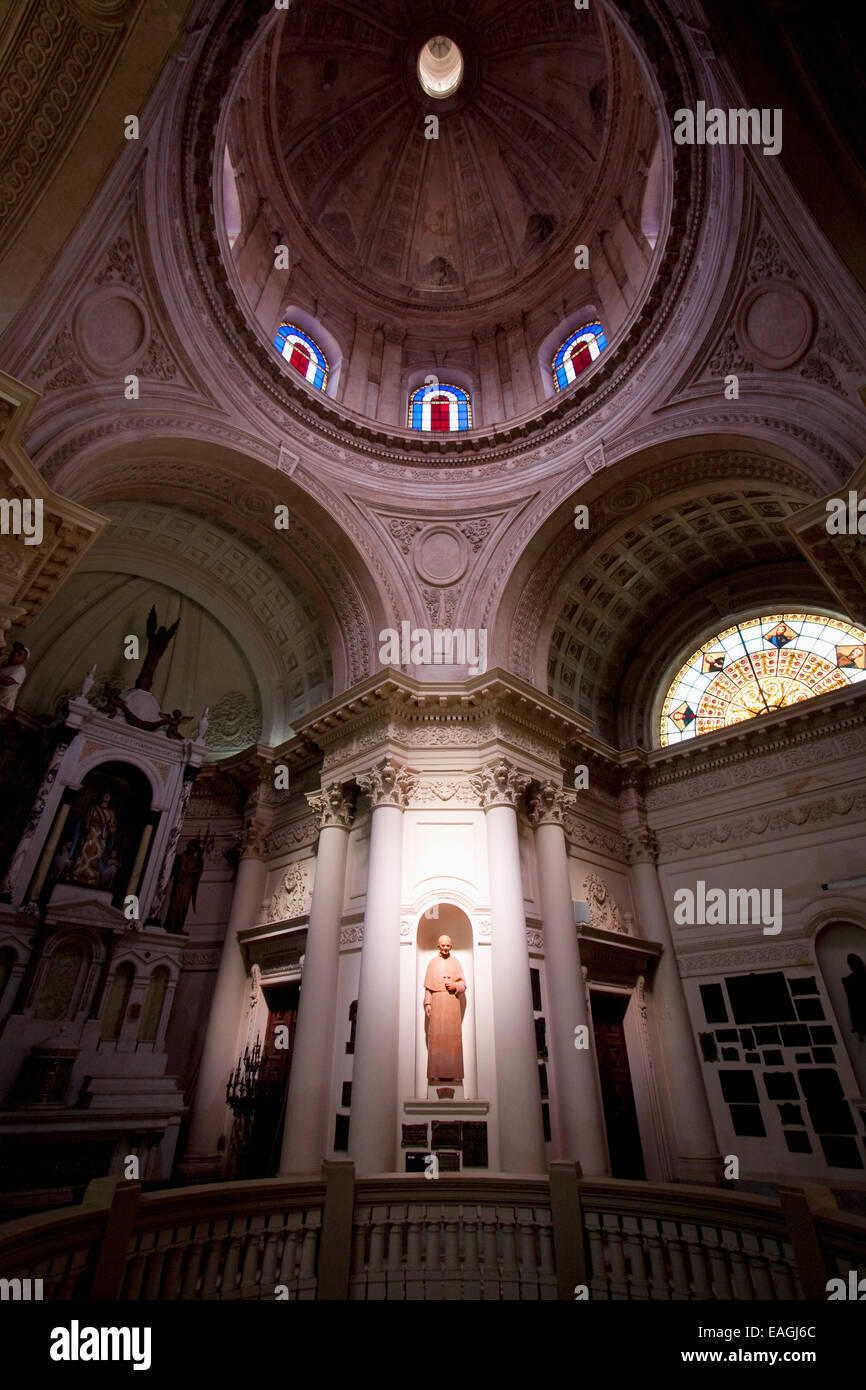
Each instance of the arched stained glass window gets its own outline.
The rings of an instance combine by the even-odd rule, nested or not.
[[[310,336],[294,325],[285,323],[280,326],[274,341],[275,345],[291,366],[301,373],[308,382],[317,389],[325,392],[329,373],[329,366],[326,358],[320,347]]]
[[[553,378],[557,390],[562,390],[568,385],[598,357],[607,344],[606,335],[601,324],[597,322],[587,324],[572,333],[559,348],[552,363]]]
[[[420,387],[411,394],[409,405],[409,427],[416,430],[440,432],[467,430],[471,428],[472,422],[471,402],[468,393],[461,387],[439,384]]]
[[[659,734],[661,746],[666,746],[783,708],[866,679],[866,633],[845,620],[798,613],[778,613],[739,622],[703,644],[682,667],[668,691],[661,712]]]

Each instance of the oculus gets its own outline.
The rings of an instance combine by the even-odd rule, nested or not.
[[[426,94],[435,99],[442,100],[452,96],[458,89],[464,76],[464,59],[459,46],[451,39],[443,35],[436,35],[424,45],[418,57],[417,72],[419,83]]]

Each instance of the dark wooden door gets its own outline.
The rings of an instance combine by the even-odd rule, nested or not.
[[[624,1179],[645,1179],[645,1171],[628,1059],[623,1020],[628,1000],[626,996],[593,991],[591,996],[595,1041],[612,1172],[612,1177]]]
[[[278,1167],[284,1126],[287,1091],[298,1009],[299,985],[281,985],[264,989],[269,1011],[265,1038],[263,1044],[257,1101],[248,1148],[243,1165],[245,1178],[274,1176]],[[276,1029],[285,1027],[288,1033],[278,1033]],[[286,1041],[286,1046],[277,1046],[278,1042]]]

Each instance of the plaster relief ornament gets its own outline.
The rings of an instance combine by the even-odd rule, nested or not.
[[[397,806],[404,810],[417,787],[419,779],[403,766],[393,762],[387,757],[380,765],[361,775],[356,779],[359,788],[369,796],[374,808],[383,805]]]
[[[341,783],[333,781],[324,786],[320,791],[306,794],[306,800],[316,815],[320,829],[327,826],[350,827],[354,817],[354,808]]]
[[[530,818],[533,826],[551,823],[563,825],[565,811],[573,806],[576,799],[574,793],[561,788],[551,781],[546,781],[530,796]]]
[[[518,771],[504,757],[486,767],[480,772],[472,775],[469,780],[482,808],[486,810],[494,806],[505,805],[516,808],[518,800],[529,785],[531,780],[527,774]]]
[[[424,981],[424,1007],[428,1048],[427,1078],[431,1081],[460,1082],[463,1078],[462,1021],[465,1010],[466,979],[459,961],[451,955],[451,938],[444,934],[438,940],[439,954],[429,962]]]
[[[311,895],[306,871],[296,863],[287,869],[283,882],[273,895],[267,913],[268,923],[290,920],[303,914],[310,905]]]
[[[591,873],[584,881],[583,886],[589,908],[590,924],[593,928],[627,934],[621,910],[603,879]]]

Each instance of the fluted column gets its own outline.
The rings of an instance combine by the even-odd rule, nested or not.
[[[357,779],[358,787],[370,797],[372,808],[368,877],[359,988],[349,1147],[359,1175],[395,1171],[398,1093],[400,904],[401,898],[403,813],[418,780],[405,768],[388,759]]]
[[[475,425],[488,425],[501,423],[505,416],[500,379],[495,333],[489,330],[475,332],[481,390],[480,395],[481,409],[473,419]]]
[[[187,1171],[212,1168],[221,1162],[219,1142],[226,1125],[226,1085],[236,1060],[237,1035],[248,987],[248,973],[238,941],[239,933],[254,924],[264,893],[266,870],[264,842],[266,827],[261,805],[263,789],[260,785],[248,800],[243,844],[209,1018],[182,1168]]]
[[[287,1099],[287,1110],[280,1166],[280,1173],[319,1173],[328,1146],[327,1131],[331,1109],[330,1085],[338,984],[340,930],[344,896],[348,841],[354,813],[352,803],[339,783],[331,782],[319,792],[307,794],[307,801],[318,816],[320,828],[315,878],[305,950],[304,966]]]
[[[587,1040],[592,1037],[574,919],[563,818],[565,807],[573,797],[551,782],[545,782],[531,798],[531,820],[534,827],[538,877],[544,931],[545,973],[548,1008],[549,1063],[554,1099],[554,1158],[578,1159],[586,1177],[610,1174],[594,1049],[575,1047],[575,1029],[584,1026]]]
[[[545,1161],[540,1091],[523,898],[516,806],[531,779],[500,758],[469,779],[486,814],[488,860],[492,929],[492,967],[495,1046],[501,1169],[510,1173],[544,1173]]]
[[[384,345],[381,382],[379,398],[378,418],[384,422],[405,427],[407,422],[406,411],[403,406],[403,387],[401,377],[405,331],[385,327],[383,331],[385,340]]]
[[[657,848],[654,834],[642,825],[628,835],[628,853],[635,902],[645,935],[663,945],[651,990],[655,1000],[656,1030],[663,1053],[677,1143],[678,1176],[708,1182],[720,1175],[720,1155],[702,1075],[694,1033],[677,964],[673,939],[656,868]]]
[[[351,354],[346,369],[346,382],[342,403],[348,408],[361,413],[366,411],[367,388],[372,351],[374,324],[359,318],[356,322],[355,331]]]

